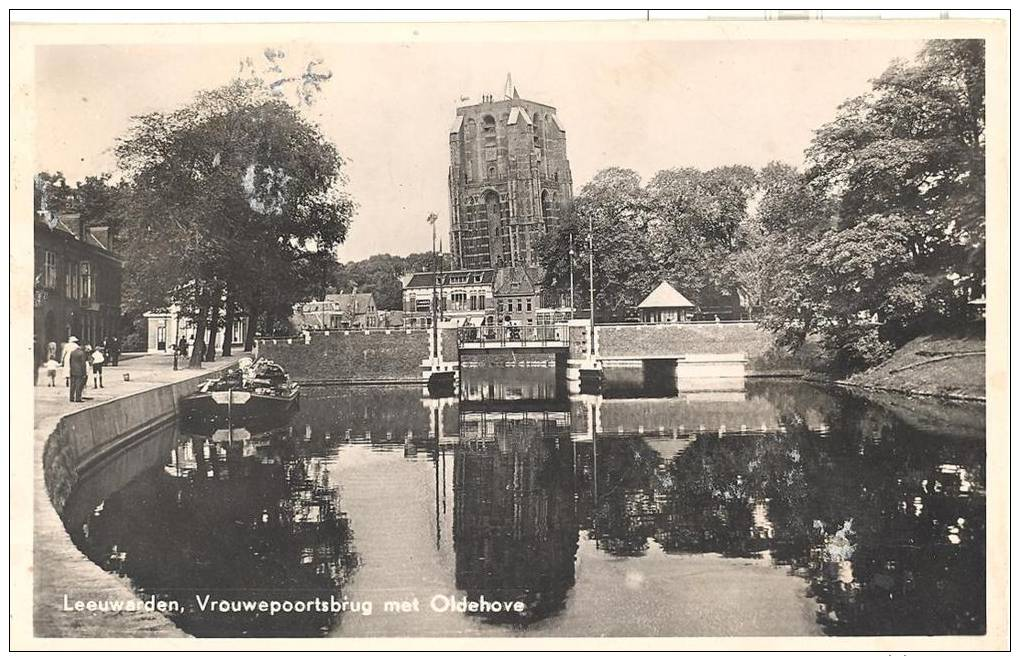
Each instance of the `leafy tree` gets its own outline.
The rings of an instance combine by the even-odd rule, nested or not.
[[[747,166],[730,166],[703,172],[693,168],[663,170],[656,174],[649,183],[648,190],[654,208],[655,218],[650,227],[653,258],[662,276],[676,281],[680,290],[702,305],[711,298],[738,285],[725,263],[738,248],[741,228],[747,217],[748,205],[756,186],[756,173]]]
[[[756,188],[736,236],[738,247],[725,262],[720,263],[720,278],[735,282],[747,301],[752,317],[769,310],[780,293],[783,269],[792,257],[831,226],[833,209],[831,204],[820,191],[810,186],[804,175],[791,166],[778,162],[771,162],[756,175]]]
[[[63,173],[59,171],[55,173],[41,172],[34,177],[34,209],[35,213],[44,212],[64,212],[67,208],[72,189],[67,183]]]
[[[764,322],[788,344],[798,344],[809,334],[818,334],[838,370],[847,371],[876,364],[914,336],[964,323],[968,300],[984,292],[984,46],[980,41],[929,41],[913,64],[897,61],[873,82],[871,92],[843,103],[836,119],[818,130],[807,155],[811,164],[807,174],[813,188],[826,192],[836,204],[839,222],[816,243],[808,240],[784,254],[785,265],[777,278],[780,294]],[[805,205],[802,194],[779,194],[762,215],[768,223],[789,224],[786,204]]]
[[[545,236],[539,248],[548,286],[565,291],[569,289],[570,267],[570,238],[573,234],[574,255],[573,260],[576,299],[580,307],[586,306],[589,293],[588,258],[589,222],[594,229],[595,291],[597,311],[607,316],[620,317],[633,307],[654,287],[656,275],[649,242],[649,222],[652,218],[650,201],[647,191],[640,186],[640,178],[633,170],[610,168],[598,172],[575,198],[573,212],[560,222],[556,229]]]
[[[918,270],[933,275],[956,274],[964,278],[968,292],[978,292],[984,285],[985,101],[985,44],[979,40],[938,40],[929,42],[911,65],[898,60],[874,81],[871,92],[843,103],[837,119],[819,129],[807,153],[812,165],[808,173],[815,183],[839,198],[840,227],[850,226],[876,214],[909,217],[917,227],[912,245]]]
[[[309,261],[318,260],[346,238],[354,203],[343,192],[342,159],[333,145],[290,105],[273,96],[260,78],[250,78],[199,94],[191,104],[172,112],[137,116],[130,131],[119,143],[116,150],[120,164],[132,181],[130,224],[128,230],[131,252],[127,273],[137,301],[151,308],[176,304],[197,323],[196,343],[204,340],[207,326],[217,326],[224,305],[241,304],[253,321],[265,313],[276,316],[309,295]],[[190,366],[200,366],[202,354],[195,348]]]

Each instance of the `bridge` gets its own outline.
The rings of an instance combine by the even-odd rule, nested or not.
[[[502,326],[473,326],[457,328],[457,343],[460,351],[481,351],[499,349],[569,349],[569,330],[567,324],[555,324],[552,325]]]
[[[569,322],[547,325],[503,326],[467,326],[443,329],[443,343],[449,340],[451,348],[441,348],[438,356],[422,362],[423,376],[426,380],[437,373],[459,368],[460,356],[472,353],[500,353],[552,352],[566,357],[568,381],[576,382],[583,368],[624,371],[641,371],[667,368],[675,371],[679,388],[684,391],[729,389],[735,381],[745,377],[747,362],[768,350],[773,338],[752,322],[694,322],[602,324],[594,326],[594,345],[589,345],[589,326],[585,320],[573,320]]]

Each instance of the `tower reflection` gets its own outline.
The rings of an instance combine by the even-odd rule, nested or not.
[[[524,625],[549,617],[562,609],[575,580],[574,562],[578,541],[574,489],[573,458],[568,405],[551,372],[552,385],[537,376],[526,385],[506,386],[496,383],[480,389],[467,385],[465,400],[461,402],[459,439],[454,448],[454,513],[453,532],[456,555],[456,585],[473,601],[523,602],[523,612],[478,611],[477,615],[492,623]]]

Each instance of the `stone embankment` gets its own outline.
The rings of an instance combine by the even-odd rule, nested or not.
[[[324,384],[359,383],[422,383],[422,360],[428,357],[431,336],[428,330],[393,330],[337,330],[303,336],[261,339],[258,344],[259,355],[269,358],[282,365],[296,382]]]
[[[187,637],[169,619],[155,611],[138,610],[106,611],[66,611],[64,595],[72,602],[140,602],[128,582],[90,562],[74,545],[66,529],[61,514],[73,488],[84,481],[104,475],[103,466],[134,447],[154,429],[172,424],[179,401],[201,382],[236,361],[236,356],[208,365],[205,371],[184,370],[174,371],[168,356],[154,355],[121,360],[120,367],[106,367],[103,389],[94,389],[91,380],[85,392],[86,404],[69,404],[62,379],[53,389],[44,385],[35,388],[33,514],[33,626],[36,637]]]

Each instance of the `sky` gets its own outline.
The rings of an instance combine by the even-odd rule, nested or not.
[[[663,168],[743,164],[758,168],[776,159],[800,167],[814,130],[833,119],[841,102],[864,92],[895,58],[912,58],[923,44],[907,40],[554,42],[546,40],[479,43],[262,43],[219,45],[103,45],[39,46],[36,51],[36,114],[37,170],[62,171],[70,182],[117,168],[112,149],[135,115],[177,109],[201,90],[227,83],[239,70],[239,61],[250,56],[259,66],[265,47],[280,48],[287,53],[285,68],[293,72],[315,57],[334,74],[307,112],[346,159],[348,190],[358,205],[349,236],[338,252],[342,261],[361,259],[377,253],[404,255],[430,249],[431,229],[425,220],[430,211],[439,214],[441,235],[448,231],[448,131],[459,105],[478,103],[483,92],[500,98],[508,72],[522,97],[554,106],[566,130],[567,147],[576,193],[599,170],[612,166],[634,169],[646,180]]]

